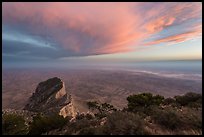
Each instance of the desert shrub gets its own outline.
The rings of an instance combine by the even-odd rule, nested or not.
[[[2,134],[5,135],[24,135],[28,133],[28,127],[25,125],[25,121],[23,117],[15,114],[3,114],[2,119]]]
[[[94,118],[95,117],[90,114],[86,114],[85,117],[86,119],[90,120]]]
[[[95,116],[99,118],[102,118],[106,116],[107,114],[107,113],[115,111],[117,111],[117,110],[113,105],[106,103],[99,103],[95,101],[91,101],[93,102],[87,102],[88,108],[93,111],[93,110],[97,110],[97,113],[95,113]]]
[[[141,94],[135,95],[131,95],[127,97],[128,104],[128,108],[131,110],[133,110],[137,107],[143,106],[141,107],[146,107],[152,104],[152,94],[150,93],[143,93]]]
[[[96,101],[89,101],[88,103],[87,101],[88,108],[91,110],[98,110],[100,113],[105,112],[115,111],[118,109],[114,108],[114,106],[113,105],[106,103],[99,103]]]
[[[107,116],[107,114],[103,113],[97,113],[95,114],[94,114],[96,118],[101,119]]]
[[[146,108],[141,112],[143,112],[142,114],[139,110],[137,113],[144,118],[147,116],[150,116],[155,114],[156,113],[162,109],[158,106],[156,105],[152,105],[150,106],[147,108]]]
[[[202,117],[197,117],[194,115],[190,115],[186,116],[186,117],[182,119],[185,127],[187,126],[188,129],[198,129],[202,130]]]
[[[173,109],[170,109],[166,110],[160,110],[154,111],[156,112],[152,115],[152,119],[153,118],[155,122],[168,129],[169,129],[173,130],[177,128],[181,125],[181,121],[179,116]]]
[[[152,99],[153,105],[157,105],[158,107],[162,102],[163,104],[164,98],[164,97],[160,95],[155,95],[155,97],[154,95]]]
[[[91,101],[87,102],[87,105],[90,110],[98,110],[100,107],[99,103],[96,101]]]
[[[117,111],[117,110],[113,105],[106,103],[102,103],[101,106],[102,111],[105,112]]]
[[[177,102],[176,101],[174,98],[166,98],[166,100],[165,98],[162,104],[162,105],[166,105],[176,108],[182,108],[182,106]]]
[[[173,97],[176,99],[176,102],[183,106],[188,106],[190,104],[194,103],[194,106],[197,102],[198,103],[197,106],[199,103],[202,104],[202,95],[200,94],[195,93],[191,92],[189,92],[184,95],[182,96],[177,96]]]
[[[96,129],[97,128],[89,127],[88,128],[84,128],[80,130],[79,135],[95,135]]]
[[[30,126],[29,134],[39,135],[43,133],[45,133],[51,130],[61,128],[69,121],[69,117],[65,118],[64,117],[57,114],[56,115],[48,116],[43,116],[39,114],[33,118],[33,121]]]
[[[77,120],[86,119],[90,120],[94,118],[91,114],[86,114],[82,113],[77,115],[76,114],[76,118]]]
[[[73,129],[74,133],[75,132],[80,130],[86,128],[90,127],[91,123],[92,122],[86,119],[77,119],[79,120],[75,120],[77,121],[73,123],[69,126]]]
[[[98,126],[96,127],[91,127],[85,128],[80,130],[79,135],[107,135],[104,133],[104,129],[103,126]]]
[[[145,110],[150,106],[154,105],[158,106],[163,102],[164,98],[163,96],[158,95],[154,96],[150,93],[141,93],[143,94],[131,95],[127,97],[128,105],[128,110],[132,112],[144,112],[144,110]]]
[[[198,111],[194,109],[187,107],[185,107],[181,113],[180,111],[181,115],[180,113],[181,117],[180,118],[182,122],[182,128],[186,130],[190,129],[193,130],[191,129],[196,130],[202,130],[202,111]]]
[[[123,112],[115,111],[117,112],[109,113],[107,117],[108,118],[106,118],[101,121],[102,120],[94,119],[89,120],[87,119],[83,119],[77,120],[69,125],[69,133],[67,131],[67,134],[72,134],[89,135],[119,135],[121,134],[126,135],[124,134],[140,135],[147,134],[147,133],[144,129],[144,122],[139,115],[133,113],[127,112]],[[104,124],[101,125],[101,123],[103,120]]]
[[[128,112],[124,112],[119,111],[111,113],[107,116],[107,120],[104,125],[103,132],[103,134],[112,135],[140,135],[147,134],[147,133],[144,129],[144,122],[139,115],[132,113]]]
[[[167,105],[169,105],[175,103],[175,99],[171,98],[168,98],[164,99],[164,100],[162,104]]]
[[[193,102],[189,102],[187,105],[187,107],[194,108],[202,108],[202,95],[201,97],[197,99],[197,100]]]
[[[76,117],[77,120],[84,119],[85,118],[85,114],[83,113],[79,114],[77,114]]]
[[[69,124],[68,126],[69,130],[70,131],[65,134],[77,134],[75,133],[80,134],[85,134],[87,133],[88,135],[89,130],[93,130],[91,129],[94,128],[100,125],[100,121],[96,119],[92,119],[90,120],[85,118],[83,119],[79,119],[74,122]],[[93,131],[89,131],[91,132],[93,132]]]
[[[202,102],[201,104],[199,100],[195,102],[189,102],[187,106],[191,108],[201,108],[202,106]]]

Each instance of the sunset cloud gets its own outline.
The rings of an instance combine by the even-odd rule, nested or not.
[[[184,41],[195,38],[202,35],[202,4],[200,3],[120,3],[93,3],[76,3],[72,2],[68,3],[57,2],[45,3],[41,2],[37,3],[20,3],[4,2],[2,6],[3,37],[3,53],[9,54],[13,54],[15,48],[15,52],[26,53],[21,56],[34,56],[50,58],[60,58],[74,56],[82,56],[106,54],[133,51],[139,46],[149,45],[149,46],[162,43],[175,43]],[[10,39],[15,39],[15,42]]]
[[[160,31],[161,31],[165,28],[172,25],[175,20],[175,18],[174,17],[164,18],[166,17],[162,17],[160,18],[159,18],[155,20],[154,21],[149,23],[146,28],[148,32],[153,33]]]
[[[147,43],[145,43],[145,45],[149,45],[149,46],[158,44],[163,43],[168,43],[173,44],[186,41],[187,40],[196,39],[194,38],[201,37],[202,35],[202,27],[203,26],[199,25],[197,26],[196,26],[190,29],[190,31],[187,31],[182,33],[176,34],[169,36],[158,39],[155,40]]]

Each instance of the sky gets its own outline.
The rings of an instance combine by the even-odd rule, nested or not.
[[[202,59],[202,2],[156,2],[152,3],[148,2],[126,2],[109,3],[101,2],[79,2],[49,2],[2,2],[2,50],[3,66],[19,66],[36,65],[41,66],[45,65],[50,66],[55,65],[75,63],[103,63],[137,61],[168,60]]]

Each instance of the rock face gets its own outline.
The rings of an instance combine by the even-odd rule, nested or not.
[[[45,114],[50,114],[57,113],[64,116],[64,117],[69,116],[75,117],[76,116],[76,112],[71,99],[71,95],[68,94],[65,89],[65,85],[63,81],[62,83],[62,80],[56,77],[49,79],[38,84],[37,88],[36,89],[34,94],[29,98],[28,103],[24,108],[26,110],[32,111],[35,112],[41,112]]]

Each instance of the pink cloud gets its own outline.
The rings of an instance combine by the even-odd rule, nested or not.
[[[202,30],[201,25],[197,25],[199,26],[194,26],[191,31],[188,31],[183,33],[177,34],[170,36],[155,40],[151,42],[145,43],[145,45],[149,45],[149,46],[162,43],[174,43],[185,42],[183,41],[194,39],[194,38],[202,36]]]
[[[182,23],[190,19],[197,18],[203,18],[201,17],[202,15],[201,13],[202,9],[202,5],[199,3],[166,3],[168,4],[163,4],[156,7],[155,6],[156,10],[155,9],[149,10],[147,12],[148,17],[153,17],[152,21],[151,19],[145,24],[146,28],[147,31],[151,33],[156,33],[170,26],[174,26],[173,25]]]
[[[157,19],[152,21],[153,22],[148,23],[146,27],[147,31],[151,33],[154,33],[160,31],[169,26],[172,25],[175,20],[175,18],[173,17],[164,18],[166,17],[161,17]]]
[[[155,35],[165,29],[193,18],[201,18],[200,16],[202,8],[200,3],[179,3],[167,4],[159,3],[157,7],[140,11],[141,8],[146,6],[146,3],[93,3],[73,3],[75,2],[67,3],[58,2],[50,3],[8,3],[3,2],[3,24],[12,26],[16,26],[20,25],[25,26],[25,30],[32,34],[39,35],[48,36],[56,42],[60,48],[79,54],[85,55],[96,54],[101,54],[123,52],[134,50],[134,46],[143,45],[142,41],[149,38],[151,35]],[[192,34],[184,35],[185,27],[183,30],[179,31],[177,35],[167,38],[153,41],[147,44],[158,44],[162,42],[167,42],[173,40],[177,42],[182,39],[185,40]],[[175,38],[179,36],[179,40]]]

